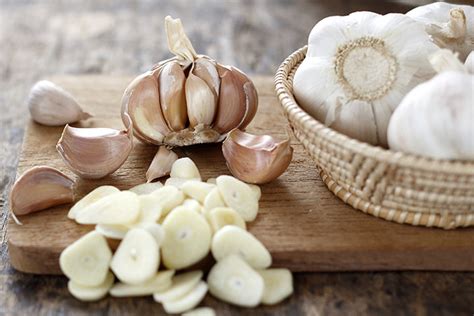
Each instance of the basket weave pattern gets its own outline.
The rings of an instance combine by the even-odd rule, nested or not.
[[[323,181],[332,192],[346,203],[366,213],[391,221],[408,224],[449,229],[474,225],[474,163],[431,159],[386,150],[352,139],[325,126],[310,116],[299,107],[292,94],[292,83],[295,71],[305,57],[307,47],[303,47],[291,55],[281,64],[275,77],[275,84],[278,97],[295,135],[315,161]]]

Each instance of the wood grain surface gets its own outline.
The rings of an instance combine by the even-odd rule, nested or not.
[[[256,1],[174,0],[112,0],[85,1],[81,0],[0,0],[0,190],[2,194],[0,198],[0,315],[164,315],[163,309],[150,298],[118,299],[109,298],[93,304],[84,304],[71,297],[66,288],[66,279],[61,276],[42,276],[20,273],[12,268],[7,251],[6,230],[8,204],[6,197],[16,175],[16,169],[26,123],[29,119],[24,101],[30,87],[35,81],[54,74],[85,74],[132,75],[142,72],[155,62],[169,56],[163,37],[162,18],[168,14],[181,17],[198,51],[212,56],[226,63],[235,65],[249,73],[272,75],[282,60],[296,48],[305,45],[310,28],[324,16],[346,14],[355,10],[370,10],[382,13],[393,12],[404,12],[416,4],[426,3],[430,0],[408,0],[387,2],[378,0],[260,0]],[[236,308],[207,297],[203,304],[215,307],[219,315],[470,315],[474,312],[474,273],[446,272],[407,272],[295,273],[295,294],[287,301],[274,307],[261,307],[257,309]]]

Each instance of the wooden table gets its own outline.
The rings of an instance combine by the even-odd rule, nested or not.
[[[2,193],[0,201],[0,315],[114,314],[163,314],[161,307],[150,298],[136,299],[108,299],[92,304],[81,304],[67,293],[65,277],[42,277],[18,273],[10,267],[6,244],[7,194],[15,176],[19,149],[21,145],[25,123],[28,118],[24,100],[31,85],[38,79],[55,74],[94,73],[132,75],[147,69],[152,63],[168,56],[162,26],[162,17],[168,13],[181,17],[198,51],[208,54],[225,63],[233,64],[250,73],[271,75],[283,59],[294,49],[303,45],[313,24],[322,17],[362,9],[381,11],[405,11],[406,7],[394,4],[388,6],[376,1],[355,1],[333,0],[328,8],[322,1],[296,1],[270,0],[237,2],[191,1],[184,0],[144,2],[138,1],[99,1],[83,3],[79,0],[66,2],[30,1],[13,2],[0,0],[0,189]],[[209,297],[204,303],[217,309],[220,315],[244,314],[253,315],[339,315],[368,314],[471,315],[474,311],[474,273],[400,272],[360,273],[324,273],[295,275],[295,293],[289,301],[277,306],[249,310],[236,308],[219,302]]]

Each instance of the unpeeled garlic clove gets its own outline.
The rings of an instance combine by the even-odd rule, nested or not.
[[[186,127],[187,119],[187,112],[185,94],[185,84],[186,78],[182,68],[177,61],[173,61],[164,65],[159,76],[159,85],[160,101],[164,117],[169,127],[174,131],[180,131]]]
[[[171,170],[173,164],[178,158],[177,154],[163,146],[161,146],[156,154],[153,159],[146,173],[146,178],[148,183],[156,179],[170,174]]]
[[[41,124],[49,126],[59,126],[87,119],[92,116],[88,113],[83,111],[78,103],[70,93],[52,82],[45,80],[43,80],[38,82],[31,88],[27,102],[32,119]]]
[[[194,74],[201,79],[204,80],[214,93],[216,97],[219,95],[220,81],[219,75],[216,68],[216,63],[212,61],[209,58],[201,57],[196,60],[194,66]]]
[[[145,142],[153,144],[161,144],[165,136],[171,132],[165,120],[161,109],[158,82],[156,75],[160,73],[160,68],[152,72],[147,72],[134,79],[130,85],[126,89],[122,98],[122,119],[126,125],[128,119],[125,114],[130,115],[135,131],[135,136]]]
[[[38,166],[30,169],[24,173],[15,183],[10,193],[10,199],[9,203],[13,215],[25,215],[34,212],[40,211],[54,206],[73,202],[74,198],[74,181],[58,170],[54,168],[45,166]]]
[[[128,119],[126,126],[126,130],[120,131],[108,128],[76,128],[66,125],[56,148],[67,166],[75,173],[81,177],[95,179],[102,178],[114,172],[124,163],[131,151],[133,146],[133,138],[132,123],[130,117],[126,115]]]
[[[279,142],[275,140],[272,136],[266,135],[257,136],[235,129],[229,133],[226,139],[223,143],[222,149],[228,167],[232,174],[239,179],[245,182],[257,184],[267,183],[279,177],[288,167],[292,158],[293,150],[289,143],[289,139]]]
[[[258,96],[257,91],[253,83],[242,71],[235,67],[230,67],[240,82],[243,88],[245,94],[246,112],[244,119],[238,128],[243,129],[252,121],[256,114],[258,107]]]
[[[217,108],[217,97],[205,81],[194,74],[192,68],[186,80],[185,89],[187,112],[191,128],[201,124],[209,127],[213,121]]]

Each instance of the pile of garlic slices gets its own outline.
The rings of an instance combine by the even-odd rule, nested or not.
[[[121,191],[112,186],[101,186],[92,191],[70,209],[68,217],[80,224],[95,225],[95,229],[68,246],[60,255],[60,266],[64,274],[70,279],[68,286],[70,293],[78,299],[85,301],[99,300],[108,294],[115,297],[143,296],[152,295],[156,301],[162,304],[165,311],[172,314],[182,313],[193,310],[202,300],[208,291],[215,297],[232,304],[245,307],[254,307],[260,304],[276,304],[293,293],[292,273],[286,269],[269,269],[272,262],[271,255],[262,243],[246,230],[246,222],[254,220],[257,215],[261,192],[259,186],[247,184],[231,176],[223,175],[203,182],[198,169],[190,158],[180,158],[173,164],[171,175],[164,185],[158,182],[139,185],[127,191]],[[188,270],[208,255],[210,251],[217,262],[211,269],[207,277],[207,282],[203,280],[203,270]],[[122,240],[113,254],[106,238]],[[209,308],[198,308],[199,314],[214,315],[214,311]],[[182,269],[187,269],[185,273],[177,273]],[[114,283],[115,277],[120,282]]]

